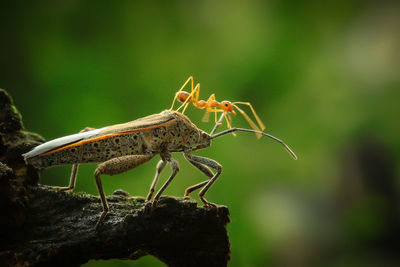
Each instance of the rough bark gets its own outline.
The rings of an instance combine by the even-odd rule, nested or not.
[[[229,221],[229,210],[223,206],[217,209],[198,207],[196,201],[186,198],[162,197],[157,206],[153,208],[140,197],[133,197],[121,190],[117,190],[108,199],[111,210],[103,225],[95,232],[94,227],[101,213],[101,206],[99,197],[85,194],[65,193],[58,192],[50,187],[38,184],[38,174],[32,166],[26,166],[20,155],[44,141],[39,135],[24,131],[20,116],[6,92],[0,89],[0,208],[2,212],[0,223],[0,264],[8,266],[78,266],[92,259],[109,259],[114,258],[134,260],[149,254],[156,257],[170,266],[226,266],[229,259],[229,242],[225,226]]]

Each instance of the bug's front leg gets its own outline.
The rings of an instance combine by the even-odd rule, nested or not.
[[[214,127],[210,133],[210,135],[212,135],[217,131],[218,127],[222,125],[222,122],[224,118],[224,113],[222,113],[219,119],[216,123]]]
[[[197,168],[206,175],[210,180],[214,175],[214,173],[205,165],[192,160],[187,155],[187,153],[184,154],[184,155],[187,160],[194,166]],[[190,193],[200,188],[201,188],[207,184],[209,180],[205,180],[207,181],[204,181],[195,185],[188,187],[185,191],[185,195],[183,196],[189,196]]]
[[[201,187],[204,186],[202,190],[200,191],[199,196],[200,200],[204,203],[205,206],[208,206],[217,207],[217,205],[207,201],[204,197],[205,194],[217,179],[220,175],[222,171],[222,167],[219,163],[214,160],[204,157],[203,157],[192,155],[187,152],[185,152],[185,158],[187,158],[191,163],[191,161],[196,162],[200,164],[203,164],[216,170],[218,170],[217,171],[209,181],[205,181],[203,182],[188,188],[187,190],[192,189],[192,191]]]
[[[69,186],[67,187],[57,187],[59,186],[52,187],[55,189],[62,192],[67,191],[73,190],[75,186],[76,182],[76,179],[78,171],[79,164],[73,164],[71,172]],[[90,127],[86,127],[80,131],[80,133],[85,132],[96,129],[91,127]]]
[[[110,209],[104,193],[100,177],[100,175],[105,174],[110,176],[124,172],[134,168],[150,160],[155,155],[151,154],[149,155],[129,155],[111,159],[102,163],[98,165],[94,173],[96,183],[100,196],[103,208],[103,211],[95,227],[96,230],[101,225]]]

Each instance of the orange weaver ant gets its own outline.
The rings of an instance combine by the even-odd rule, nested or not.
[[[206,112],[203,118],[203,121],[208,121],[208,117],[210,112],[214,112],[215,116],[215,121],[217,122],[217,112],[223,112],[226,121],[229,128],[232,128],[230,121],[227,114],[231,113],[234,115],[236,115],[234,108],[242,114],[251,127],[253,129],[257,131],[263,131],[266,127],[256,113],[252,105],[248,102],[231,102],[226,100],[219,102],[216,99],[215,94],[213,94],[209,97],[207,101],[199,100],[200,88],[200,83],[197,83],[194,87],[194,81],[193,76],[190,76],[182,86],[176,94],[172,103],[171,109],[172,111],[176,99],[183,103],[176,111],[179,111],[183,106],[182,114],[184,113],[188,105],[192,102],[194,106],[200,109],[206,109]],[[258,124],[258,127],[244,111],[237,106],[238,104],[245,105],[249,106]],[[183,90],[190,81],[191,83],[191,94]],[[257,138],[261,138],[262,134],[257,134]]]

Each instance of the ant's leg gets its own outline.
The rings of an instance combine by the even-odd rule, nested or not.
[[[210,106],[211,101],[214,101],[216,99],[215,94],[211,94],[207,101],[207,102]]]
[[[192,155],[188,153],[185,153],[185,157],[186,157],[192,161],[194,161],[198,163],[203,164],[207,166],[217,170],[217,171],[209,181],[208,181],[200,192],[199,195],[200,200],[204,203],[205,207],[206,206],[218,207],[216,205],[207,201],[204,197],[205,194],[217,179],[220,175],[222,171],[222,167],[219,163],[214,160],[208,158]],[[193,186],[196,187],[200,185],[200,184]]]
[[[223,113],[227,123],[228,128],[231,129],[232,127],[230,122],[230,118],[228,113],[226,112]],[[232,135],[235,136],[236,136],[236,133],[232,132]]]
[[[215,94],[212,94],[208,99],[206,102],[206,107],[205,105],[206,111],[202,119],[203,122],[208,122],[209,120],[209,116],[210,112],[215,112],[215,122],[217,122],[216,111],[212,110],[215,107],[211,107],[211,102],[212,104],[214,100],[215,102]]]
[[[266,128],[262,121],[261,120],[256,113],[252,105],[250,104],[252,103],[246,102],[235,102],[232,104],[241,104],[249,106],[252,112],[258,123],[258,124],[262,131],[263,130]]]
[[[67,187],[57,187],[59,186],[52,187],[55,189],[61,192],[73,190],[75,186],[76,182],[76,179],[78,171],[79,164],[73,164],[72,167],[70,178],[69,186]],[[80,133],[85,132],[92,130],[93,130],[96,128],[86,127],[80,131]]]
[[[195,86],[198,87],[196,91],[195,102],[195,104],[197,104],[199,100],[200,90],[200,83],[197,83],[199,84]]]
[[[156,172],[155,177],[152,183],[147,197],[146,200],[149,201],[151,200],[153,194],[161,172],[164,168],[165,167],[167,162],[163,160],[160,160],[157,165],[156,168]]]
[[[208,107],[207,111],[211,112],[210,111],[214,112],[215,116],[215,123],[217,123],[217,112],[219,112],[211,109],[213,108],[215,109],[215,107],[214,107],[211,108],[211,104],[213,101],[217,101],[216,100],[215,94],[212,94],[207,101],[209,109]]]
[[[177,98],[178,93],[184,89],[189,82],[190,80],[191,82],[191,90],[193,90],[194,85],[193,76],[190,76],[186,81],[175,95],[174,99],[173,100],[170,110],[173,110],[174,104]]]
[[[197,106],[198,97],[198,93],[200,90],[200,83],[197,83],[195,87],[193,88],[192,86],[192,90],[190,94],[186,99],[182,105],[177,109],[177,111],[182,107],[184,106],[182,113],[183,114],[190,103],[190,101],[192,101],[195,106]],[[196,92],[197,98],[192,99],[194,100],[189,100],[193,98],[193,96]]]
[[[231,125],[228,118],[229,114],[228,114],[224,111],[216,109],[214,110],[210,110],[213,112],[222,112],[222,113],[219,119],[214,127],[210,133],[211,135],[215,134],[215,133],[220,125],[222,125],[222,122],[224,118],[226,119],[227,123],[229,129],[232,129]],[[231,132],[233,136],[236,136],[236,133],[232,132]]]
[[[111,159],[102,163],[98,165],[94,173],[95,180],[102,204],[103,208],[103,211],[95,227],[96,230],[102,223],[106,217],[110,209],[107,201],[105,195],[101,182],[100,175],[106,174],[111,176],[117,174],[127,171],[136,167],[148,161],[154,157],[154,155],[129,155]]]
[[[225,118],[227,123],[228,128],[232,128],[231,123],[230,125],[230,121],[226,112],[223,112]]]
[[[246,113],[235,104],[232,105],[242,114],[253,130],[260,132],[261,132],[260,128],[254,123]],[[258,133],[256,133],[258,139],[261,138],[262,135]]]

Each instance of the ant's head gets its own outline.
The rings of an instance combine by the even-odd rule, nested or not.
[[[229,112],[235,115],[236,115],[236,113],[233,109],[234,105],[229,101],[225,100],[221,102],[219,106],[220,106],[220,108],[227,112]]]
[[[177,96],[178,101],[182,102],[182,103],[186,101],[189,96],[190,98],[190,93],[189,93],[185,91],[181,91],[176,93],[176,98]],[[190,100],[191,99],[187,100],[190,101]]]

